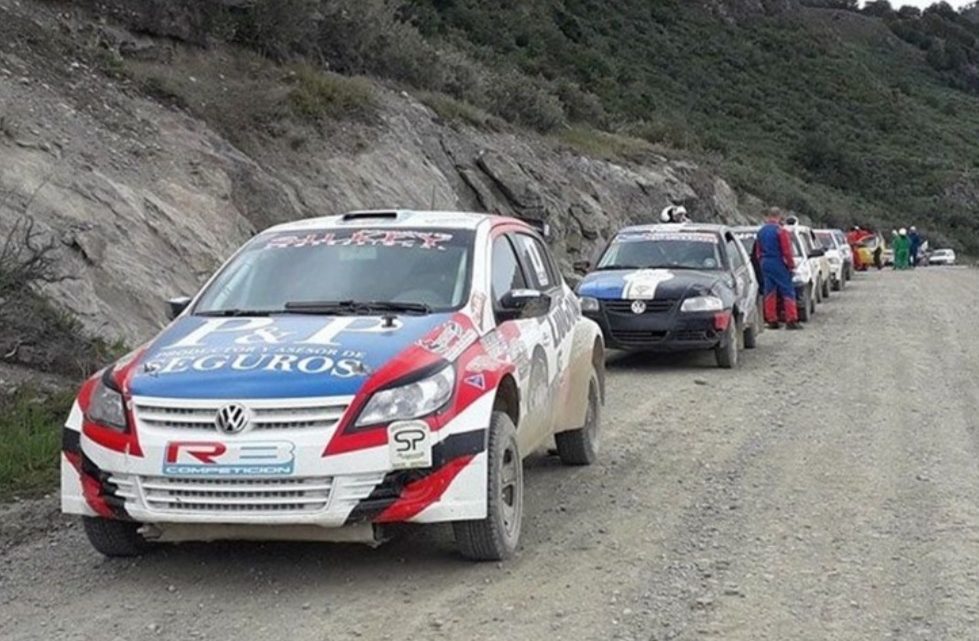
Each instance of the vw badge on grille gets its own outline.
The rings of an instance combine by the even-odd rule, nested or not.
[[[250,421],[250,415],[247,408],[239,404],[232,404],[224,407],[219,410],[215,419],[215,425],[218,431],[227,434],[236,434],[242,432],[248,425]]]
[[[637,315],[642,314],[646,311],[647,307],[646,303],[641,300],[636,300],[632,302],[631,307],[632,312]]]

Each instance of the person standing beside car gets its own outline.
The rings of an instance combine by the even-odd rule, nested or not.
[[[915,226],[911,226],[909,231],[910,251],[909,255],[910,265],[911,269],[917,267],[918,261],[918,256],[921,246],[921,238]]]
[[[904,270],[909,268],[909,258],[911,243],[906,228],[901,228],[898,233],[893,242],[894,262],[894,268],[897,270]]]
[[[776,329],[781,326],[778,309],[780,300],[788,329],[802,329],[799,322],[795,290],[792,277],[795,264],[791,239],[789,232],[784,225],[784,219],[777,207],[769,210],[766,222],[758,231],[755,247],[755,254],[760,264],[763,278],[764,308],[764,317],[769,328]]]

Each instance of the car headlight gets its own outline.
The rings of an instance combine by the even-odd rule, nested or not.
[[[92,394],[87,412],[87,416],[90,421],[99,425],[123,431],[127,429],[126,416],[123,397],[119,392],[110,389],[100,378]]]
[[[714,312],[724,310],[724,303],[720,298],[713,296],[698,296],[684,300],[681,306],[681,312]]]
[[[829,256],[828,258],[831,265],[839,265],[843,262],[842,261],[841,257],[837,256]]]
[[[397,420],[410,420],[431,414],[443,406],[451,397],[455,384],[455,370],[450,364],[427,378],[398,387],[379,391],[374,394],[363,409],[356,423],[357,427],[386,423]]]
[[[600,308],[599,300],[593,297],[584,296],[580,297],[581,311],[584,312],[598,312]]]

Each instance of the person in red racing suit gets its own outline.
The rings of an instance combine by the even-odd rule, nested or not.
[[[793,283],[792,276],[795,265],[791,240],[789,232],[784,226],[782,216],[777,211],[772,213],[758,232],[755,247],[755,253],[761,266],[763,277],[764,307],[764,318],[769,327],[775,329],[780,327],[778,305],[781,300],[784,316],[788,329],[802,329],[798,316],[795,289]]]
[[[846,235],[847,241],[852,250],[854,266],[854,270],[862,271],[868,267],[863,261],[861,254],[859,250],[860,246],[860,241],[869,234],[858,226],[854,226]]]

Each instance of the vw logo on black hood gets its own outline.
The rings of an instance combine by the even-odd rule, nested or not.
[[[215,419],[215,425],[218,431],[227,434],[236,434],[241,432],[248,427],[251,418],[249,410],[244,406],[240,404],[231,404],[224,407],[219,410]]]

